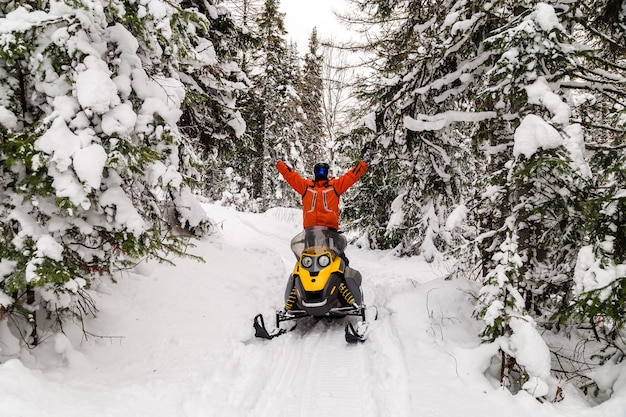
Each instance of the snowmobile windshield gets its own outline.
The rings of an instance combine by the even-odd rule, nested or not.
[[[346,238],[335,230],[319,226],[315,226],[305,229],[291,240],[291,249],[298,260],[305,249],[313,247],[323,247],[331,250],[336,254],[342,254],[348,244]]]

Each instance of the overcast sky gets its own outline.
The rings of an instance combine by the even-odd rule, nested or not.
[[[298,44],[298,48],[301,53],[305,53],[308,49],[308,41],[313,27],[317,27],[318,36],[323,39],[331,36],[340,39],[346,31],[338,21],[334,15],[333,10],[343,11],[345,7],[345,0],[280,0],[280,10],[286,14],[285,19],[285,26],[288,33],[287,40],[293,40]]]

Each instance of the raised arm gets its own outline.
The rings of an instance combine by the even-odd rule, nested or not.
[[[279,172],[287,182],[298,194],[303,195],[311,183],[312,182],[303,178],[294,170],[281,160],[276,163],[276,167]]]
[[[365,161],[361,161],[354,167],[348,171],[340,177],[335,181],[335,189],[338,194],[342,194],[355,183],[364,174],[368,167],[368,165]]]

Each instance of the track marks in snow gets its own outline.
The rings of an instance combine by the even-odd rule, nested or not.
[[[370,376],[369,380],[376,386],[370,388],[379,410],[378,416],[408,417],[406,411],[411,401],[409,385],[409,375],[407,371],[405,354],[401,346],[400,336],[397,332],[397,328],[392,325],[392,316],[386,308],[379,308],[379,319],[372,324],[371,335],[367,342],[368,351],[368,359],[371,363]]]
[[[301,322],[295,331],[270,341],[251,338],[234,352],[232,362],[218,365],[220,377],[211,384],[234,387],[230,392],[214,397],[214,409],[229,411],[235,407],[241,410],[241,415],[253,417],[302,417],[326,415],[356,415],[363,417],[405,416],[411,402],[406,358],[388,310],[381,310],[381,320],[371,323],[370,339],[363,344],[349,345],[344,340],[345,320],[310,322]],[[276,275],[261,277],[265,284],[251,286],[261,312],[265,312],[267,325],[274,326],[273,317],[267,312],[281,307],[285,281],[294,261],[289,248],[289,240],[300,230],[291,224],[283,224],[280,228],[268,229],[242,215],[228,221],[241,232],[236,236],[227,234],[232,241],[226,242],[238,246],[240,241],[248,242],[244,249],[254,255],[266,250],[266,260],[276,265]],[[390,297],[399,290],[398,281],[415,288],[385,268],[386,261],[376,253],[355,251],[351,247],[350,262],[363,273],[366,303],[379,305],[384,309]],[[225,234],[230,226],[224,222]]]
[[[370,393],[365,390],[364,381],[366,381],[366,366],[363,345],[347,345],[343,336],[343,321],[336,323],[318,323],[318,326],[330,326],[322,333],[308,365],[309,369],[303,382],[306,392],[313,394],[304,396],[301,405],[300,416],[331,415],[352,415],[367,416],[373,405],[367,403]],[[303,358],[305,363],[307,358]]]
[[[304,331],[298,330],[269,342],[260,341],[263,345],[259,351],[267,360],[265,381],[256,405],[248,415],[257,417],[294,416],[304,417],[326,415],[343,415],[376,416],[374,404],[366,383],[369,373],[365,352],[365,345],[347,345],[343,336],[343,320],[330,321],[322,320],[314,324],[312,328]]]

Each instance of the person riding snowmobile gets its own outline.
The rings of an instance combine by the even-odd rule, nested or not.
[[[365,155],[364,160],[338,178],[329,178],[329,165],[325,163],[317,163],[314,167],[314,179],[306,179],[301,176],[278,157],[275,151],[271,151],[271,156],[279,172],[291,187],[302,197],[303,213],[303,225],[304,229],[314,226],[325,226],[335,230],[339,230],[339,210],[340,196],[345,192],[364,174],[368,167],[369,157]]]
[[[340,196],[348,190],[351,186],[357,182],[367,169],[371,159],[367,151],[362,161],[338,178],[329,177],[329,165],[325,163],[317,163],[314,167],[314,179],[305,179],[278,157],[276,150],[270,150],[270,156],[278,171],[293,189],[302,196],[303,216],[303,229],[319,226],[326,227],[337,232],[339,228],[339,210]],[[349,263],[342,250],[339,254],[346,264],[344,275],[354,280],[360,288],[362,278],[360,272],[349,267]],[[289,299],[294,287],[294,278],[292,273],[289,278],[285,295],[286,305],[286,310],[290,309]],[[344,235],[338,235],[344,240],[338,245],[344,249],[347,245]]]

